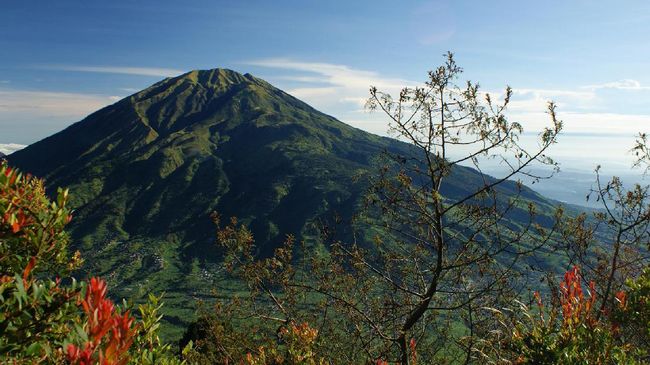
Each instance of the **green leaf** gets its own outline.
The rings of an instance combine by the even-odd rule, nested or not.
[[[41,343],[35,342],[28,346],[28,347],[25,352],[28,356],[36,356],[40,354],[42,349]]]

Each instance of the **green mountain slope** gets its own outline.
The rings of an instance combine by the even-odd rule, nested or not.
[[[312,223],[338,214],[348,218],[356,211],[365,187],[363,181],[354,179],[361,173],[374,170],[373,161],[384,150],[408,155],[412,149],[404,143],[363,132],[322,113],[260,79],[223,69],[195,71],[159,82],[144,90],[96,112],[66,129],[9,156],[10,163],[45,179],[48,187],[69,186],[73,198],[71,205],[76,209],[70,231],[74,241],[86,259],[86,271],[107,277],[118,290],[116,294],[136,298],[151,291],[165,291],[179,323],[190,319],[193,298],[205,295],[219,276],[214,267],[220,256],[214,245],[214,229],[209,218],[210,211],[219,211],[224,217],[237,216],[252,228],[259,246],[267,252],[282,242],[285,234],[292,233],[305,238],[313,234]],[[461,196],[483,181],[477,172],[468,168],[458,168],[449,178],[443,192],[449,200]],[[554,204],[526,188],[523,195],[545,209]],[[514,183],[501,187],[506,195],[515,191]]]

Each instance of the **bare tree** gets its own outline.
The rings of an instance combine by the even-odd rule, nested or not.
[[[519,140],[524,128],[518,123],[508,121],[504,113],[513,91],[507,87],[502,104],[497,104],[489,94],[481,94],[478,84],[467,82],[462,88],[455,83],[462,71],[449,52],[444,65],[429,73],[427,82],[422,87],[404,88],[396,98],[371,87],[367,108],[382,111],[390,118],[391,128],[398,138],[412,145],[411,151],[401,155],[386,153],[379,174],[373,179],[365,213],[356,223],[369,226],[374,235],[372,245],[337,243],[332,248],[332,260],[326,266],[338,268],[319,277],[318,283],[328,282],[315,289],[327,295],[336,293],[335,304],[346,315],[369,355],[409,364],[416,344],[433,359],[451,356],[462,357],[465,363],[470,363],[474,328],[481,321],[476,309],[517,295],[516,278],[526,272],[524,257],[545,246],[555,232],[555,220],[544,227],[537,222],[536,206],[521,195],[526,192],[520,183],[511,181],[522,175],[544,179],[531,173],[532,164],[548,165],[555,171],[557,164],[544,153],[554,143],[563,125],[556,117],[554,103],[547,105],[551,125],[540,134],[536,151],[525,150]],[[498,159],[507,170],[502,176],[493,177],[483,173],[480,164],[483,159]],[[462,187],[444,184],[449,177]],[[472,165],[475,172],[463,166]]]
[[[364,210],[353,222],[363,236],[354,242],[332,242],[327,254],[315,254],[307,249],[296,255],[287,245],[280,249],[278,257],[257,262],[251,256],[252,239],[247,231],[240,231],[235,224],[220,233],[220,243],[228,252],[228,263],[239,266],[253,293],[253,304],[248,306],[252,317],[282,324],[300,319],[315,325],[320,337],[319,347],[333,362],[354,363],[379,359],[411,365],[418,356],[423,362],[472,362],[477,329],[486,318],[482,307],[495,305],[519,296],[528,273],[531,256],[546,245],[555,234],[561,212],[545,207],[543,225],[536,205],[530,199],[535,195],[515,179],[522,176],[545,179],[530,172],[534,164],[557,169],[556,163],[545,154],[556,141],[563,124],[556,117],[554,103],[548,105],[550,126],[541,132],[534,152],[524,148],[519,140],[524,130],[519,123],[507,121],[505,113],[513,91],[507,87],[500,104],[470,81],[459,87],[457,80],[462,71],[449,52],[444,64],[428,74],[428,79],[422,87],[404,88],[396,98],[371,87],[368,109],[383,111],[390,119],[392,132],[411,146],[400,153],[386,152],[382,157],[378,173],[372,176]],[[482,172],[481,165],[486,158],[499,161],[506,171],[497,178]]]

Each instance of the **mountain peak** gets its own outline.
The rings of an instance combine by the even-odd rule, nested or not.
[[[223,86],[243,83],[247,82],[256,81],[257,79],[248,73],[244,75],[238,72],[229,69],[215,68],[216,69],[204,70],[193,70],[177,77],[182,80],[188,80],[192,82],[200,84],[206,87]]]
[[[309,124],[321,122],[330,125],[330,128],[351,130],[350,127],[320,112],[303,102],[263,80],[248,73],[244,74],[228,69],[217,68],[208,70],[194,70],[173,78],[167,78],[119,102],[127,109],[135,112],[136,116],[135,120],[147,128],[146,136],[147,140],[163,137],[187,128],[194,128],[200,126],[209,127],[212,133],[223,128],[234,128],[245,124],[250,126],[262,124],[292,123]]]
[[[161,99],[169,97],[177,97],[176,92],[179,88],[184,91],[192,90],[196,91],[201,90],[205,91],[208,90],[217,91],[219,94],[211,94],[211,96],[217,96],[221,93],[234,87],[242,88],[254,84],[262,85],[262,82],[267,87],[273,87],[248,73],[244,75],[240,73],[229,69],[216,68],[207,70],[193,70],[185,73],[178,76],[164,79],[133,95],[136,101],[152,98]]]

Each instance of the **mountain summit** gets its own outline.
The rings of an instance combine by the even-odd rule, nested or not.
[[[363,181],[354,178],[361,173],[374,170],[373,161],[384,149],[407,155],[411,149],[409,145],[358,130],[314,109],[305,103],[253,76],[222,69],[192,71],[174,78],[168,78],[96,112],[58,133],[10,155],[10,163],[45,179],[49,190],[59,186],[69,187],[75,212],[71,230],[73,241],[86,258],[88,271],[109,278],[124,296],[135,297],[154,291],[168,292],[170,307],[182,307],[188,298],[214,285],[213,264],[220,258],[214,243],[214,228],[208,216],[218,210],[224,217],[235,216],[250,226],[262,250],[269,251],[282,242],[287,233],[307,239],[314,234],[313,223],[335,216],[349,217],[356,211],[365,188]],[[443,192],[450,199],[468,192],[473,184],[482,184],[482,177],[471,168],[457,168],[450,176]],[[524,195],[542,205],[550,203],[526,188]],[[189,313],[177,314],[181,322]]]
[[[93,114],[63,131],[33,145],[29,149],[14,155],[15,162],[29,161],[34,173],[44,175],[52,171],[52,166],[67,165],[76,160],[91,160],[101,156],[117,157],[137,151],[147,145],[156,145],[166,140],[174,139],[184,132],[197,135],[207,131],[211,135],[225,130],[230,131],[237,128],[242,124],[252,123],[259,127],[277,127],[281,124],[306,124],[318,128],[326,124],[328,128],[352,130],[352,128],[324,115],[306,104],[263,81],[248,74],[244,75],[224,68],[204,71],[192,71],[174,78],[168,78],[149,87]],[[57,147],[57,154],[39,153],[54,145]],[[306,119],[312,122],[304,123]]]

